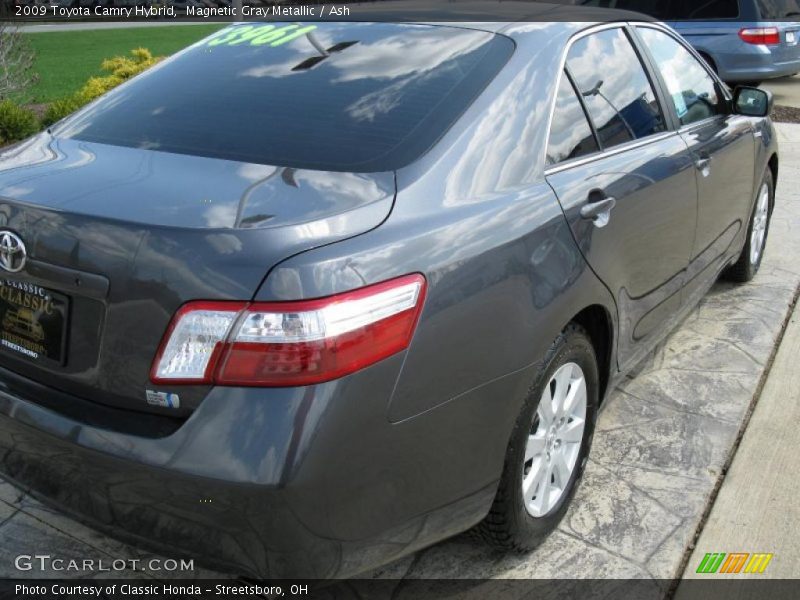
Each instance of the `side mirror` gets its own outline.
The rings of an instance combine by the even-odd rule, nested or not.
[[[746,116],[759,117],[767,117],[772,113],[774,98],[771,92],[757,88],[749,87],[737,87],[734,92],[733,104],[735,113]]]

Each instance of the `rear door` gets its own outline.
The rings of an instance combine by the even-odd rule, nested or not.
[[[693,164],[682,138],[670,129],[653,85],[624,26],[599,29],[575,40],[570,47],[551,126],[547,179],[559,198],[574,235],[589,264],[615,296],[619,312],[620,333],[617,353],[623,369],[642,357],[680,308],[680,293],[695,234],[697,190]]]
[[[679,121],[681,136],[688,145],[695,165],[698,190],[698,211],[697,234],[687,281],[687,294],[704,293],[710,281],[716,277],[737,249],[736,242],[745,228],[754,196],[756,146],[752,121],[747,117],[731,114],[726,93],[701,62],[675,37],[661,30],[642,25],[637,30],[645,47],[651,55],[670,98],[670,109]]]

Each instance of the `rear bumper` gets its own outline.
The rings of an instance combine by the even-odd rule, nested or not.
[[[790,76],[800,72],[800,57],[795,61],[781,62],[765,61],[763,65],[751,64],[743,66],[733,66],[726,68],[720,68],[720,77],[727,82],[735,82],[760,81]]]
[[[800,72],[800,45],[795,50],[794,55],[779,57],[769,47],[750,45],[740,41],[735,41],[734,48],[718,51],[712,54],[712,58],[716,63],[720,77],[727,82],[758,81],[783,77]]]
[[[740,39],[738,32],[743,28],[778,27],[781,31],[781,39],[785,41],[786,29],[785,24],[769,22],[737,22],[730,23],[714,22],[674,23],[676,30],[692,44],[697,51],[711,58],[722,80],[730,83],[759,81],[792,75],[800,71],[800,43],[789,47],[784,41],[780,46],[773,46],[749,44]]]
[[[523,393],[531,373],[522,371],[464,395],[412,420],[391,424],[386,417],[386,406],[403,359],[397,355],[345,380],[312,387],[263,390],[214,388],[196,412],[173,434],[160,438],[138,437],[88,426],[5,391],[0,391],[0,473],[45,502],[105,532],[174,558],[187,557],[211,568],[261,578],[338,578],[363,572],[469,528],[489,511],[499,475],[513,415],[500,415],[492,398]]]

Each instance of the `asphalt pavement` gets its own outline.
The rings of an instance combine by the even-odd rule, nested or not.
[[[795,76],[771,80],[763,83],[762,87],[773,92],[776,105],[788,106],[796,108],[800,108],[800,74]]]

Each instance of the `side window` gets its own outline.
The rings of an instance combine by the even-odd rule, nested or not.
[[[650,51],[664,79],[681,124],[686,125],[703,120],[724,112],[724,99],[720,97],[715,81],[697,59],[685,48],[671,36],[651,28],[640,28],[639,31],[644,42]]]
[[[800,15],[800,1],[796,0],[758,0],[759,12],[762,20],[773,20],[788,19],[797,20],[797,16]]]
[[[579,4],[585,6],[592,6],[606,8],[613,8],[638,12],[658,18],[663,20],[667,20],[669,4],[669,0],[580,0]]]
[[[739,17],[739,0],[588,0],[581,0],[582,5],[621,9],[639,12],[667,21],[678,20],[704,20],[733,19]],[[794,2],[798,0],[759,0],[759,3]]]
[[[561,74],[557,99],[552,121],[547,153],[547,164],[550,165],[590,154],[599,150],[598,146],[583,109],[566,72]]]
[[[665,130],[665,121],[652,86],[639,58],[625,32],[619,27],[598,32],[580,39],[571,47],[567,60],[567,65],[578,91],[582,95],[590,117],[598,133],[602,147],[607,148],[633,140],[642,138]]]
[[[710,0],[698,2],[697,0],[673,0],[670,10],[670,19],[681,20],[702,20],[733,19],[739,17],[739,0]]]

